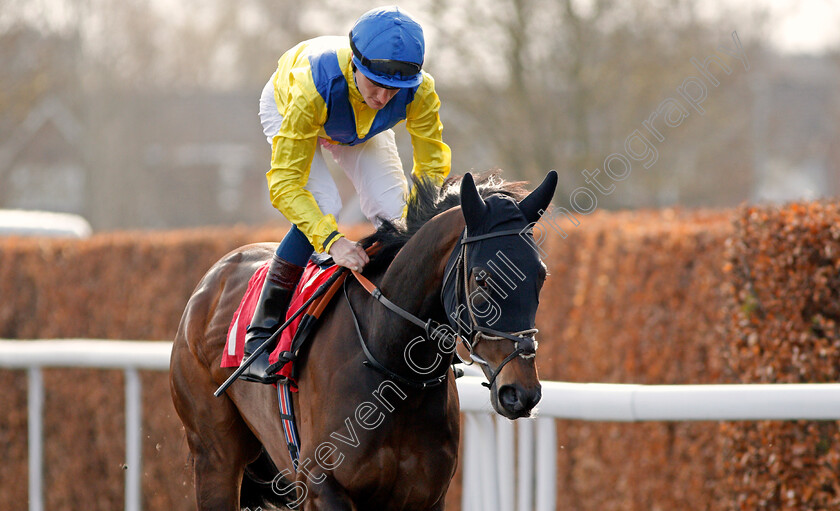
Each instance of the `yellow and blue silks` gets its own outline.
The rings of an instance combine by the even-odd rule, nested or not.
[[[304,189],[308,179],[311,163],[320,137],[330,143],[353,145],[361,143],[404,120],[414,148],[412,176],[416,179],[425,175],[440,184],[450,171],[451,151],[442,140],[442,126],[439,115],[440,101],[434,87],[434,79],[423,71],[423,80],[419,86],[400,90],[382,110],[373,110],[366,105],[354,81],[351,60],[352,55],[347,37],[320,37],[298,44],[279,59],[274,85],[275,102],[283,120],[280,130],[273,138],[271,168],[266,174],[272,204],[305,234],[317,251],[326,253],[339,236],[329,236],[338,229],[335,216],[323,214],[311,193]]]

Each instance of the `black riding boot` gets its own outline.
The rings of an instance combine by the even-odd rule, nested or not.
[[[283,322],[288,307],[294,290],[303,272],[303,268],[283,260],[275,254],[270,265],[253,317],[246,331],[243,362],[267,340]],[[262,383],[274,383],[279,378],[275,375],[267,375],[266,370],[269,365],[269,357],[273,346],[262,352],[259,356],[239,377],[244,380]]]

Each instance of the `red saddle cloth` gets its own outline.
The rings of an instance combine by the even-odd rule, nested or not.
[[[238,367],[244,357],[244,345],[246,330],[252,317],[267,274],[269,261],[260,267],[250,279],[245,293],[239,305],[232,318],[220,367]],[[338,269],[337,265],[324,269],[309,262],[304,271],[292,298],[291,303],[286,315],[286,319],[294,314],[319,287]],[[269,358],[270,363],[276,363],[279,359],[279,354],[290,349],[294,335],[304,314],[300,314],[281,334],[280,339]],[[292,370],[292,363],[288,363],[277,373],[290,378]]]

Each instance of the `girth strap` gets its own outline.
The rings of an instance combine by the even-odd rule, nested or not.
[[[300,443],[294,413],[294,409],[290,389],[290,381],[277,383],[278,398],[282,428],[291,460],[296,472],[298,469],[300,447]]]

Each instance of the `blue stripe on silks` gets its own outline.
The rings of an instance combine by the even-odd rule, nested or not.
[[[355,145],[366,141],[378,134],[389,129],[406,118],[407,107],[413,101],[417,87],[400,89],[387,105],[377,112],[369,132],[362,138],[358,137],[356,120],[349,99],[348,83],[339,65],[337,53],[333,48],[316,55],[309,56],[311,71],[316,89],[327,105],[327,120],[323,128],[332,140],[347,145]]]

